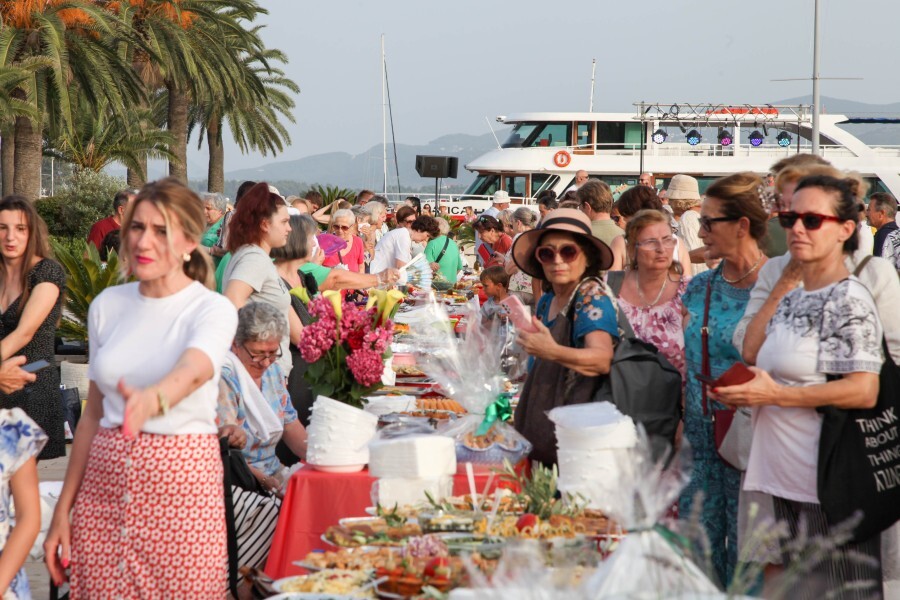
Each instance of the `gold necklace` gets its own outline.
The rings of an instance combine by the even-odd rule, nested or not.
[[[726,277],[724,272],[725,268],[724,263],[721,271],[721,275],[723,279],[726,283],[733,284],[738,283],[750,276],[754,272],[758,269],[762,262],[765,256],[765,254],[760,251],[759,256],[757,260],[753,266],[745,273],[736,279],[731,280]]]
[[[647,303],[641,288],[639,271],[635,271],[637,282],[636,280],[638,295],[641,301],[641,302],[645,304],[645,308],[650,308],[658,303],[661,298],[666,287],[668,282],[668,274],[664,277],[662,286],[659,292],[656,297],[652,303]]]

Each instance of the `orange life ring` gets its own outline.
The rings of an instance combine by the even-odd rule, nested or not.
[[[561,150],[556,152],[553,158],[553,161],[556,166],[560,168],[564,168],[568,166],[571,162],[571,156],[566,150]]]

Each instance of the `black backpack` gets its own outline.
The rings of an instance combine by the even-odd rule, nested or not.
[[[594,397],[594,401],[607,401],[615,405],[618,410],[643,426],[651,441],[654,458],[660,458],[670,446],[674,445],[676,432],[682,417],[682,378],[680,373],[658,350],[654,345],[637,339],[626,317],[616,304],[618,325],[622,334],[616,345],[609,374],[603,378],[600,387]],[[624,278],[624,272],[609,272],[606,282],[618,297]]]

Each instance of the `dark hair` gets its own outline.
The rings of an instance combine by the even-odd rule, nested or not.
[[[875,192],[869,198],[870,205],[874,204],[876,210],[884,212],[886,217],[893,220],[897,212],[897,201],[891,194],[883,192]]]
[[[430,239],[434,239],[440,236],[440,227],[437,220],[435,218],[427,216],[418,216],[411,226],[412,229],[418,232],[424,232],[428,234]]]
[[[856,225],[858,221],[857,194],[860,181],[854,178],[838,178],[825,175],[817,175],[804,178],[800,180],[795,190],[795,194],[805,188],[817,188],[831,195],[833,199],[832,208],[836,216],[843,221],[851,221],[855,224],[852,234],[843,244],[843,252],[847,254],[852,253],[859,248],[859,240]],[[889,194],[884,194],[891,198]]]
[[[571,209],[580,210],[582,205],[577,199],[572,199],[563,197],[565,198],[558,204],[558,208],[563,209]]]
[[[112,211],[114,214],[117,213],[119,208],[127,205],[129,200],[132,196],[137,195],[135,191],[130,189],[126,189],[120,191],[115,194],[112,205]]]
[[[241,183],[236,192],[235,200],[234,204],[236,207],[238,203],[243,197],[257,182],[248,180]]]
[[[286,206],[280,196],[269,192],[269,185],[265,182],[259,182],[247,191],[236,209],[230,221],[227,244],[227,250],[233,252],[242,246],[249,244],[258,244],[262,239],[262,222],[271,218],[280,207]]]
[[[18,307],[18,313],[21,313],[27,302],[31,292],[28,282],[28,276],[35,258],[51,258],[52,254],[49,244],[49,234],[45,223],[36,210],[33,203],[29,201],[24,197],[19,195],[10,195],[0,199],[0,212],[7,211],[19,211],[23,213],[26,221],[28,233],[28,239],[23,257],[20,278],[20,286],[22,290]],[[6,276],[7,269],[5,259],[0,259],[0,275]]]
[[[495,284],[501,285],[508,290],[510,279],[510,275],[506,273],[505,267],[499,266],[491,266],[493,267],[488,267],[483,270],[480,275],[480,281],[485,282],[483,281],[487,280]]]
[[[747,218],[749,222],[749,233],[754,240],[759,241],[765,238],[767,234],[768,213],[764,206],[760,197],[760,190],[763,186],[762,180],[753,172],[742,172],[718,179],[712,183],[706,191],[706,197],[715,199],[720,203],[723,216],[739,219]]]
[[[376,195],[372,190],[364,189],[359,191],[355,197],[354,201],[357,204],[363,200],[369,201]]]
[[[613,196],[608,184],[602,180],[593,179],[586,182],[577,190],[576,195],[579,202],[583,205],[588,205],[594,212],[605,213],[611,212],[613,204]]]
[[[552,190],[543,190],[537,195],[536,201],[539,206],[543,206],[547,210],[553,210],[558,207],[557,196],[556,192]]]
[[[643,185],[639,185],[630,188],[622,193],[614,206],[621,216],[629,218],[638,212],[645,209],[660,210],[664,210],[655,189]]]
[[[323,198],[322,194],[314,190],[308,190],[305,195],[305,199],[309,200],[316,208],[322,208]]]
[[[381,195],[375,195],[372,196],[369,200],[371,202],[378,202],[385,206],[385,208],[389,208],[389,202],[387,198]]]
[[[148,202],[154,205],[162,214],[167,227],[167,238],[177,222],[186,238],[198,244],[191,253],[188,261],[183,263],[183,271],[190,278],[203,284],[210,289],[215,289],[214,270],[208,254],[199,244],[202,235],[206,228],[206,217],[199,196],[192,190],[175,178],[166,178],[145,185],[140,191],[134,201],[129,204],[122,222],[121,231],[125,232],[125,236],[120,242],[120,256],[125,259],[120,261],[120,272],[124,277],[128,277],[129,264],[133,259],[132,250],[129,246],[127,233],[131,225],[136,208],[143,202]]]
[[[99,254],[101,261],[106,262],[108,261],[108,256],[110,251],[114,251],[118,253],[121,242],[121,229],[115,229],[117,230],[110,231],[103,239],[100,245]]]
[[[282,247],[271,249],[270,256],[277,262],[283,262],[307,258],[312,250],[309,246],[309,236],[319,231],[318,225],[310,215],[307,214],[291,215],[290,222],[291,229],[286,245]]]
[[[479,215],[473,223],[473,228],[478,231],[494,230],[504,232],[503,227],[499,220],[492,216],[488,215]]]
[[[576,201],[578,200],[577,196],[577,192],[574,190],[568,190],[559,198],[560,202],[571,201]]]
[[[398,226],[402,226],[404,222],[411,216],[415,216],[416,212],[414,208],[405,205],[398,208],[395,214],[395,219],[398,225]]]
[[[417,215],[421,215],[421,201],[419,197],[413,196],[409,196],[404,199],[410,203],[415,210]]]

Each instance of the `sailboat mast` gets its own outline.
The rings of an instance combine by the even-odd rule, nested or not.
[[[387,174],[388,170],[387,163],[387,146],[386,142],[387,136],[386,109],[386,70],[385,53],[384,34],[381,35],[382,81],[382,112],[383,134],[383,193],[387,194]]]

